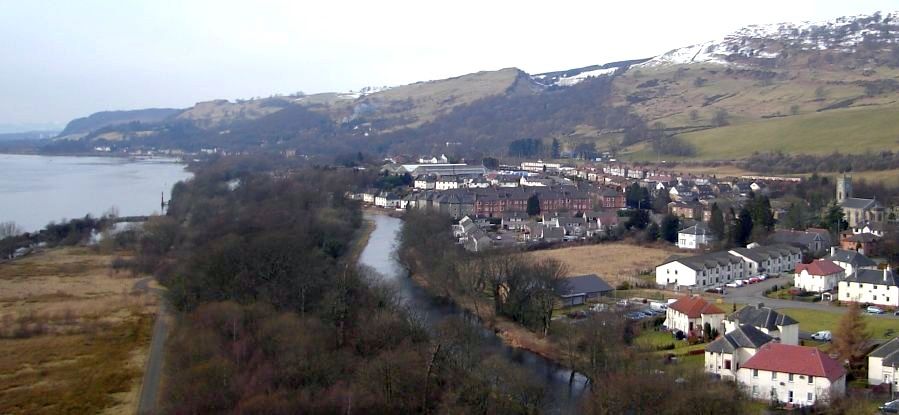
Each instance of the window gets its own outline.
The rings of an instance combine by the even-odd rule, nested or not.
[[[788,375],[788,380],[789,382],[793,382],[793,376],[795,376],[791,373],[789,374]]]
[[[809,392],[808,394],[807,392],[807,401],[809,402],[814,402],[813,393]]]
[[[809,384],[813,384],[814,380],[814,376],[808,376],[807,383]],[[811,400],[810,398],[809,400]]]
[[[730,370],[731,368],[731,360],[726,360],[725,359],[724,364],[725,369]]]
[[[758,369],[753,369],[753,376],[754,378],[758,378]]]
[[[771,373],[771,378],[772,380],[776,380],[777,378],[777,372],[775,371]]]

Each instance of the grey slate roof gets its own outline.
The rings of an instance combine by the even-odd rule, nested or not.
[[[567,296],[590,293],[598,293],[614,291],[610,285],[595,274],[589,274],[574,277],[566,278],[562,284],[556,290],[557,294],[561,296]]]
[[[814,232],[787,230],[778,230],[768,238],[773,242],[787,244],[800,244],[804,246],[807,246],[817,240],[825,241],[822,235]]]
[[[778,326],[786,326],[799,323],[787,315],[781,314],[770,308],[757,305],[749,305],[726,317],[727,320],[737,322],[741,325],[747,324],[756,327],[763,328],[769,330],[778,330]]]
[[[846,208],[861,209],[870,209],[880,207],[879,203],[875,199],[853,198],[847,198],[842,202],[841,206]]]
[[[668,263],[677,261],[694,270],[699,271],[721,265],[721,266],[725,266],[729,264],[737,264],[742,263],[742,259],[739,258],[724,251],[718,251],[690,257],[677,257],[673,256],[668,258],[662,265]]]
[[[841,262],[850,264],[854,267],[868,267],[877,265],[874,261],[855,251],[838,249],[835,249],[833,254],[824,258],[836,262]]]
[[[868,357],[875,357],[884,358],[882,363],[886,366],[899,365],[899,336],[885,343],[870,353]]]
[[[730,332],[726,333],[706,346],[705,351],[710,352],[725,353],[732,354],[739,348],[751,348],[756,349],[773,340],[773,338],[751,325],[746,324],[742,324]]]
[[[736,248],[731,251],[737,252],[737,253],[756,262],[761,262],[774,257],[778,257],[789,254],[801,254],[801,250],[796,247],[784,244],[773,244],[775,245],[760,246],[753,248]]]
[[[899,278],[898,280],[894,271],[890,270],[868,269],[857,269],[852,274],[847,277],[846,281],[851,282],[866,283],[871,284],[893,286],[899,286]],[[886,272],[886,278],[883,276]]]

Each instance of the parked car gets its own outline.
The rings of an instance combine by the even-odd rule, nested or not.
[[[758,279],[762,281],[766,280],[768,278],[767,274],[761,274],[757,276]]]
[[[870,306],[866,308],[866,312],[868,313],[875,314],[884,314],[884,310],[878,307],[874,306]]]
[[[749,279],[749,283],[752,284],[754,284],[760,282],[761,280],[760,278],[756,277],[752,277]]]
[[[878,408],[883,413],[887,414],[888,413],[899,413],[899,400],[893,400],[895,401],[888,402]]]
[[[724,294],[724,288],[720,287],[713,287],[708,289],[707,288],[706,292],[711,293]]]
[[[831,341],[832,339],[832,335],[830,331],[821,331],[814,333],[811,335],[811,339],[821,341]]]
[[[735,288],[739,287],[742,285],[737,282],[733,282],[725,284],[726,287]]]
[[[742,285],[746,285],[750,284],[750,283],[749,279],[744,279],[742,280],[738,280]]]

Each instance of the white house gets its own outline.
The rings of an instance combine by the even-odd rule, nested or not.
[[[891,384],[892,391],[899,390],[899,337],[896,337],[880,346],[868,355],[868,384],[872,385]]]
[[[749,325],[770,336],[778,339],[781,344],[795,345],[799,344],[799,323],[791,317],[787,316],[761,304],[746,306],[728,316],[724,322],[725,332],[729,332],[742,325]]]
[[[503,214],[501,221],[501,227],[504,229],[520,231],[524,230],[529,220],[529,218],[527,214],[523,212],[507,212]]]
[[[364,203],[370,204],[374,204],[375,202],[376,195],[378,194],[376,190],[368,190],[362,193],[362,199]]]
[[[748,276],[754,276],[762,274],[778,274],[786,272],[792,273],[795,269],[796,265],[800,263],[802,258],[802,253],[800,248],[793,246],[782,244],[776,244],[764,246],[756,246],[744,248],[735,248],[728,252],[743,258],[747,266],[746,269]]]
[[[885,233],[885,225],[881,222],[874,222],[866,221],[852,228],[853,234],[872,234],[878,237],[883,237]]]
[[[434,190],[436,186],[436,179],[432,176],[419,176],[414,180],[413,185],[415,189],[428,190]]]
[[[705,347],[705,360],[704,369],[707,373],[711,373],[728,380],[736,380],[736,375],[743,363],[753,356],[761,346],[774,339],[770,336],[750,325],[739,325],[734,329],[717,338]]]
[[[398,208],[401,204],[401,199],[395,194],[391,192],[382,192],[376,196],[374,202],[375,206],[387,208]]]
[[[831,291],[837,287],[840,280],[845,277],[845,270],[835,263],[829,260],[820,259],[807,264],[800,264],[796,266],[794,278],[794,286],[798,288],[806,291],[822,293]]]
[[[723,329],[722,322],[726,314],[721,309],[698,296],[687,296],[679,299],[669,305],[666,314],[665,326],[672,331],[678,330],[683,332],[688,335],[697,336],[701,336],[708,333],[703,333],[705,324],[709,324],[710,328],[719,332]]]
[[[736,381],[755,399],[766,401],[775,401],[798,407],[820,404],[827,404],[833,399],[843,396],[845,392],[846,371],[841,364],[816,348],[769,342],[763,346],[738,369]]]
[[[840,281],[838,287],[839,294],[838,299],[844,302],[859,302],[891,307],[899,307],[899,280],[891,269],[878,270],[874,269],[858,269],[844,280]]]
[[[710,286],[721,285],[736,279],[741,279],[745,277],[744,262],[738,257],[727,252],[719,251],[696,256],[680,258],[670,258],[665,262],[656,267],[656,284],[667,286],[671,285],[678,286],[702,288]]]
[[[678,238],[677,247],[683,249],[699,249],[712,243],[715,239],[708,227],[703,221],[693,226],[684,229],[678,232]]]
[[[561,168],[561,164],[557,163],[547,163],[540,160],[536,162],[522,162],[520,166],[522,170],[526,171],[537,172],[541,172],[546,171],[550,172],[559,170]]]
[[[875,269],[877,265],[874,261],[855,251],[839,249],[831,246],[830,255],[824,258],[833,262],[845,270],[846,275],[850,275],[854,273],[855,270],[864,268]]]
[[[435,181],[435,190],[441,191],[459,188],[459,179],[455,176],[442,176]]]

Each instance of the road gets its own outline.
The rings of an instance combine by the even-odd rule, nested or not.
[[[167,304],[163,295],[163,290],[152,288],[148,285],[152,280],[151,276],[137,281],[134,285],[132,290],[154,293],[159,296],[159,307],[153,329],[151,342],[141,387],[137,411],[138,414],[153,414],[158,412],[159,390],[162,376],[164,356],[164,346],[169,332]]]
[[[764,296],[764,291],[769,288],[775,285],[782,286],[792,282],[792,277],[786,275],[781,277],[771,278],[757,283],[735,288],[728,287],[726,293],[723,297],[724,301],[745,304],[751,304],[764,303],[764,305],[775,309],[786,308],[794,308],[815,310],[830,313],[842,314],[846,312],[846,307],[839,307],[829,302],[810,302],[786,300],[769,298]],[[875,315],[871,314],[870,316],[878,318],[899,319],[895,316],[889,314]]]

